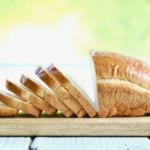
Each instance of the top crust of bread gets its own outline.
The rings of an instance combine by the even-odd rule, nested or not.
[[[53,90],[55,91],[56,90],[60,87],[62,86],[60,84],[52,75],[48,74],[47,70],[45,70],[41,67],[40,66],[35,70],[35,74],[39,76],[37,77],[41,77],[39,78],[42,79],[44,82],[45,80],[45,82],[48,86],[49,87]],[[46,74],[48,75],[45,75]]]
[[[21,83],[25,86],[29,88],[33,93],[38,95],[39,97],[43,98],[44,94],[44,88],[42,87],[37,83],[35,83],[37,82],[33,80],[24,75],[22,75],[20,79],[20,83]]]
[[[47,69],[49,73],[53,75],[58,81],[65,88],[72,94],[85,110],[90,117],[95,117],[97,114],[96,110],[94,108],[90,103],[88,99],[78,87],[77,89],[77,85],[76,87],[73,82],[66,77],[56,66],[53,65],[55,64],[51,64]]]
[[[55,66],[53,65],[55,64],[50,64],[47,68],[47,69],[58,81],[60,83],[63,85],[68,84],[66,83],[70,83],[70,81],[59,69]]]
[[[18,96],[22,98],[22,100],[27,101],[29,100],[30,95],[29,91],[23,89],[16,84],[15,84],[12,82],[8,80],[6,80],[6,88],[10,91],[14,93]]]
[[[145,88],[150,89],[150,64],[144,62],[140,60],[126,56],[112,52],[100,52],[94,51],[92,54],[93,59],[96,73],[97,79],[114,79],[127,80],[136,84],[140,86]]]

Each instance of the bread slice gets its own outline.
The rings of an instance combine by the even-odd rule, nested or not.
[[[42,98],[46,101],[51,105],[62,113],[63,113],[64,116],[69,117],[73,116],[74,114],[72,110],[68,108],[65,104],[56,97],[56,95],[55,95],[51,92],[49,91],[41,85],[32,79],[24,75],[22,75],[20,81],[21,83],[33,92],[33,93]]]
[[[99,104],[99,116],[101,117],[116,116],[142,116],[145,114],[150,113],[150,65],[147,64],[137,59],[126,56],[120,54],[109,52],[93,52],[92,54],[96,75],[97,92]]]
[[[18,110],[16,109],[5,106],[0,106],[0,117],[13,117],[17,116],[18,112]]]
[[[39,83],[36,83],[38,82],[24,75],[22,75],[20,79],[20,83],[22,84],[29,89],[35,94],[42,98],[44,97],[45,90],[41,85],[40,87]]]
[[[47,86],[51,88],[56,94],[60,99],[63,102],[79,117],[84,117],[86,114],[85,110],[82,107],[76,100],[65,88],[61,86],[59,82],[49,73],[48,72],[48,71],[40,67],[38,67],[35,72],[38,77],[47,84]]]
[[[68,78],[55,66],[52,63],[47,69],[49,73],[53,75],[64,88],[73,95],[80,104],[84,109],[89,116],[91,117],[95,117],[97,114],[96,110],[95,109],[92,105],[91,103],[90,105],[89,99],[83,91],[76,86],[78,85],[76,85]]]
[[[35,107],[33,105],[26,102],[21,99],[10,94],[5,92],[0,92],[0,101],[8,106],[18,110],[20,110],[26,113],[36,117],[39,117],[41,113],[41,111]]]
[[[6,82],[6,86],[8,90],[12,92],[18,96],[22,99],[26,101],[28,101],[33,105],[39,109],[45,111],[48,115],[53,116],[57,115],[56,114],[56,111],[58,111],[47,102],[41,98],[32,93],[24,88],[16,84],[11,81],[7,80]]]

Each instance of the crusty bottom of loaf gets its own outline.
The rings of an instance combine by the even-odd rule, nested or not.
[[[116,79],[99,79],[97,83],[98,96],[99,102],[99,115],[100,117],[117,116],[142,116],[145,114],[150,113],[150,90],[146,89],[128,81]]]

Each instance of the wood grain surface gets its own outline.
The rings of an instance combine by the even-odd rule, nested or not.
[[[131,118],[0,118],[0,136],[150,136],[150,117],[138,117],[134,118],[129,117]]]

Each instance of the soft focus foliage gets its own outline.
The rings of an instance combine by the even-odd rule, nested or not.
[[[46,28],[52,29],[52,30],[57,32],[59,39],[53,36],[62,47],[61,51],[68,48],[65,46],[63,47],[61,44],[61,39],[66,39],[65,44],[70,44],[69,49],[82,56],[87,57],[89,49],[110,50],[117,51],[131,55],[148,59],[150,54],[150,49],[149,51],[150,43],[150,1],[148,0],[93,0],[0,0],[0,43],[7,39],[7,35],[11,27],[26,26],[31,26],[39,29],[43,27]],[[1,51],[3,50],[2,48],[7,51],[11,49],[10,47],[2,46]],[[17,48],[21,50],[20,47],[15,47],[11,46],[12,50]],[[9,44],[9,40],[6,40],[6,45]],[[34,40],[33,36],[33,44],[38,42]],[[43,28],[42,31],[38,31],[43,33]],[[57,49],[58,47],[52,46]],[[53,40],[52,43],[56,43]],[[26,49],[30,49],[27,46]],[[26,33],[28,34],[28,30]],[[55,36],[55,32],[53,33]],[[26,43],[29,45],[30,43]],[[34,49],[34,47],[30,46]],[[47,38],[51,39],[50,37]]]

